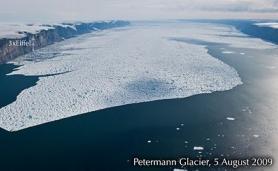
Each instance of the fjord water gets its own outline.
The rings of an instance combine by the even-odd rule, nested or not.
[[[18,66],[11,64],[3,64],[1,65],[0,66],[0,84],[1,82],[0,89],[0,108],[5,106],[11,103],[16,100],[17,95],[23,90],[30,87],[35,85],[35,84],[38,80],[38,76],[32,76],[16,75],[10,76],[6,74],[10,73],[15,70]]]
[[[278,142],[278,111],[277,107],[278,95],[278,67],[277,49],[261,50],[238,48],[232,48],[226,45],[207,43],[208,53],[235,68],[238,72],[244,84],[228,91],[197,95],[182,99],[163,100],[145,103],[133,104],[92,112],[15,132],[0,131],[0,156],[1,170],[121,170],[173,170],[173,168],[160,168],[156,167],[150,168],[141,168],[132,166],[132,157],[138,157],[154,159],[162,158],[167,159],[175,159],[179,156],[188,156],[195,157],[201,155],[206,158],[221,157],[242,158],[256,156],[272,156],[275,160],[278,156],[277,146]],[[205,148],[201,154],[193,150],[193,146],[201,146]],[[257,168],[259,170],[276,170],[277,165],[271,167]],[[224,49],[234,53],[223,53]],[[202,171],[208,168],[197,168]],[[226,118],[235,118],[230,121]]]
[[[57,75],[58,74],[41,75],[27,76],[19,74],[11,75],[7,75],[10,73],[16,70],[21,66],[19,65],[15,65],[11,63],[7,63],[9,64],[1,64],[0,67],[0,84],[1,82],[0,89],[0,108],[1,108],[10,104],[15,101],[17,97],[23,90],[31,87],[36,85],[36,84],[39,80],[40,77],[44,77]],[[61,74],[63,73],[58,73]]]

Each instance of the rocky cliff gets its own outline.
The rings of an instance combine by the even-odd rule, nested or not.
[[[3,63],[13,59],[21,55],[23,55],[36,49],[41,48],[54,43],[83,34],[98,30],[111,29],[109,28],[120,27],[125,26],[129,24],[129,22],[123,21],[108,21],[104,22],[82,23],[66,23],[54,25],[41,25],[41,26],[50,28],[48,29],[42,29],[35,33],[25,31],[21,32],[21,31],[16,32],[22,36],[9,38],[8,36],[0,39],[0,63]]]

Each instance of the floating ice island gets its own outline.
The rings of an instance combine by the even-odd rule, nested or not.
[[[47,77],[40,78],[36,85],[21,92],[18,96],[16,101],[0,109],[0,127],[9,131],[15,131],[68,117],[115,106],[165,99],[182,98],[198,94],[229,90],[243,83],[235,69],[208,54],[205,46],[176,40],[186,38],[226,44],[233,47],[256,48],[273,48],[272,44],[258,39],[245,36],[232,27],[214,24],[178,23],[147,25],[140,23],[135,23],[127,27],[89,33],[81,36],[63,41],[38,50],[21,57],[22,60],[12,61],[23,66],[9,75],[21,74],[26,75],[40,75],[64,73]],[[36,61],[24,60],[40,56],[41,60]],[[51,57],[55,51],[55,58]]]

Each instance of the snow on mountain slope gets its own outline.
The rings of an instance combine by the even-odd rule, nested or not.
[[[25,33],[25,32],[33,34],[35,34],[41,31],[42,30],[54,29],[54,27],[50,26],[46,26],[39,24],[11,24],[1,23],[0,26],[0,39],[5,38],[9,38],[13,39],[18,38],[22,38],[26,36]]]

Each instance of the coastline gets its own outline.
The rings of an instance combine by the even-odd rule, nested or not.
[[[14,59],[19,56],[26,54],[35,50],[61,41],[87,33],[89,33],[93,31],[102,30],[108,29],[116,27],[121,27],[125,26],[130,23],[126,21],[118,21],[99,22],[85,23],[75,23],[77,24],[66,23],[66,26],[62,25],[40,25],[46,27],[50,27],[47,29],[42,29],[36,33],[24,32],[18,32],[22,35],[18,38],[0,38],[0,64]]]

